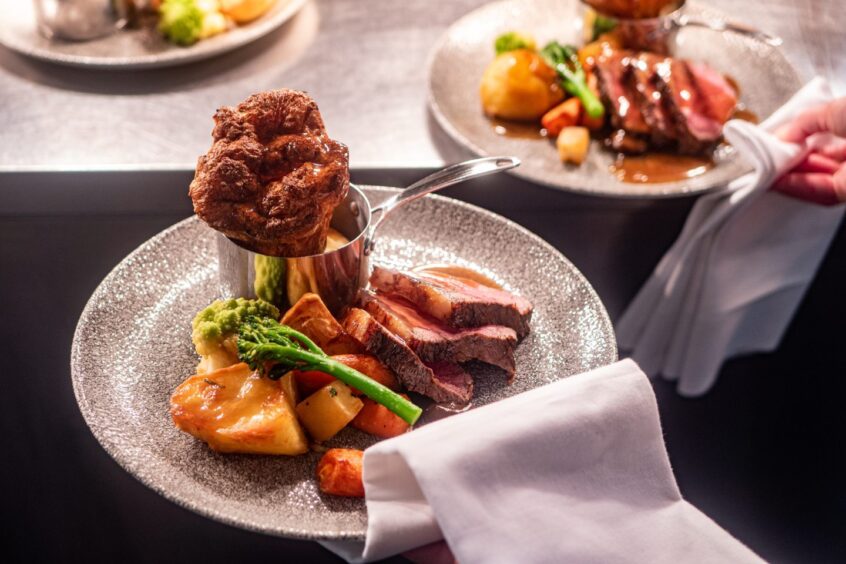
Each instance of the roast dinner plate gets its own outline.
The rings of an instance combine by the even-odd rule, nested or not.
[[[664,197],[703,192],[726,183],[748,171],[748,167],[729,146],[724,146],[716,151],[714,167],[702,174],[688,179],[662,183],[629,183],[620,181],[609,171],[616,155],[603,149],[598,141],[593,140],[586,161],[580,166],[562,165],[554,144],[547,139],[511,137],[500,134],[490,119],[483,114],[479,94],[479,87],[484,70],[495,57],[493,44],[496,37],[507,31],[525,32],[535,37],[539,46],[551,40],[582,45],[582,18],[579,0],[506,0],[486,5],[466,15],[451,26],[435,47],[429,63],[429,99],[432,112],[441,126],[455,141],[481,156],[507,154],[520,158],[523,164],[512,173],[530,181],[563,190],[615,197]],[[740,101],[762,121],[789,99],[802,86],[797,73],[777,48],[748,37],[701,28],[685,27],[678,34],[675,56],[707,63],[736,82],[740,91]],[[727,15],[702,7],[702,3],[688,2],[684,9],[692,14],[714,18],[730,19]]]
[[[293,457],[214,453],[206,444],[175,428],[169,414],[169,397],[178,384],[193,373],[198,360],[191,342],[191,321],[196,312],[218,297],[218,265],[214,231],[193,216],[160,233],[125,258],[96,289],[82,314],[74,337],[71,365],[74,390],[81,412],[94,435],[119,464],[149,487],[178,504],[206,516],[239,527],[287,537],[310,539],[364,539],[367,519],[364,500],[321,495],[314,477],[319,452]],[[474,206],[436,195],[411,203],[381,226],[374,259],[377,264],[398,267],[435,263],[454,263],[478,270],[514,292],[525,296],[535,305],[530,334],[516,350],[516,377],[509,386],[504,375],[475,368],[476,389],[471,406],[483,405],[617,360],[615,338],[607,313],[593,289],[575,267],[548,243],[512,222]],[[350,427],[331,440],[327,446],[366,448],[374,439]],[[364,190],[374,204],[395,193],[394,189],[369,186]],[[454,440],[473,442],[474,436],[455,436]]]
[[[167,67],[205,59],[233,50],[261,38],[276,29],[295,15],[307,0],[278,0],[264,15],[249,23],[238,26],[224,33],[200,41],[188,47],[181,47],[168,42],[153,28],[125,29],[98,39],[77,42],[46,38],[37,31],[33,2],[27,0],[0,0],[0,44],[24,55],[51,62],[74,66],[108,69],[129,69]]]

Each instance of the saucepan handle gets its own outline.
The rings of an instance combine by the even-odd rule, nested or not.
[[[698,17],[680,13],[674,19],[674,24],[679,27],[689,26],[705,28],[720,32],[727,31],[746,36],[776,47],[782,45],[782,40],[780,37],[766,33],[753,27],[719,18],[711,17]]]
[[[395,209],[407,203],[420,198],[430,193],[470,179],[500,172],[519,166],[520,162],[518,158],[507,156],[501,157],[488,157],[471,160],[449,166],[422,179],[385,201],[371,211],[371,225],[365,240],[364,249],[365,256],[372,252],[375,242],[375,232],[386,217]]]

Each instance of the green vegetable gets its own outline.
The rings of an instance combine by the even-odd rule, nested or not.
[[[549,43],[541,50],[540,55],[558,74],[562,87],[570,94],[580,99],[588,116],[598,118],[604,116],[604,108],[602,104],[586,84],[584,70],[579,61],[577,53],[574,47],[553,41]]]
[[[537,48],[535,41],[531,36],[512,31],[502,34],[496,38],[494,46],[497,55],[510,51],[521,49],[527,49],[533,51]]]
[[[601,15],[597,13],[593,22],[592,37],[591,41],[595,41],[602,34],[612,31],[617,25],[617,20],[613,18]]]
[[[163,0],[159,8],[160,17],[158,29],[168,40],[179,45],[188,46],[200,40],[203,27],[204,13],[194,0]]]
[[[250,300],[242,298],[237,299],[217,300],[201,311],[195,316],[192,322],[192,339],[199,355],[206,356],[214,353],[224,346],[226,340],[237,336],[240,327],[245,318],[252,316],[276,319],[280,316],[279,310],[273,305],[262,300]]]
[[[238,354],[240,360],[248,363],[251,368],[265,371],[270,378],[278,378],[291,369],[322,371],[355,388],[376,402],[384,406],[410,424],[414,424],[423,412],[420,408],[385,386],[352,368],[331,358],[306,336],[290,327],[281,324],[274,319],[249,316],[241,323],[238,340]],[[266,367],[268,360],[277,364],[268,371]]]
[[[254,260],[255,272],[254,290],[257,297],[265,301],[273,304],[279,307],[283,307],[287,305],[286,271],[287,267],[287,259],[255,254]]]

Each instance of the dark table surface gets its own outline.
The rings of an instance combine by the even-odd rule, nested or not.
[[[63,198],[49,178],[28,177],[24,183],[6,175],[0,197],[0,354],[3,392],[0,396],[0,418],[5,446],[2,458],[4,547],[11,547],[12,560],[166,562],[188,559],[205,562],[258,561],[338,561],[317,544],[269,537],[218,524],[173,505],[136,481],[111,460],[89,432],[77,408],[69,375],[70,344],[77,319],[93,289],[117,262],[147,238],[191,213],[184,191],[191,171],[173,171],[156,175],[66,176],[62,186],[85,185],[83,200]],[[834,562],[846,560],[846,473],[843,330],[846,307],[846,235],[842,228],[778,352],[729,361],[713,391],[701,399],[681,399],[667,381],[654,380],[670,457],[683,493],[688,499],[767,560],[791,562]],[[619,202],[563,195],[501,176],[452,189],[451,195],[490,207],[533,230],[562,250],[587,276],[615,319],[678,231],[691,201]],[[368,171],[353,174],[359,182],[403,185],[415,172]],[[33,193],[18,187],[42,183],[45,190]],[[107,188],[117,182],[123,190],[116,197]]]

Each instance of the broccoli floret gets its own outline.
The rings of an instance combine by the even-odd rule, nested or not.
[[[494,45],[496,54],[499,55],[505,52],[521,49],[527,49],[533,51],[537,48],[535,41],[531,36],[512,31],[503,34],[497,37]]]
[[[278,308],[262,300],[251,300],[243,298],[217,300],[197,314],[192,322],[192,337],[197,353],[203,357],[213,357],[228,352],[233,358],[237,351],[235,342],[242,322],[248,317],[269,318],[276,320],[280,315]]]
[[[158,29],[168,40],[179,45],[188,46],[198,41],[201,37],[203,27],[204,13],[194,0],[163,0],[159,8],[160,17]]]

